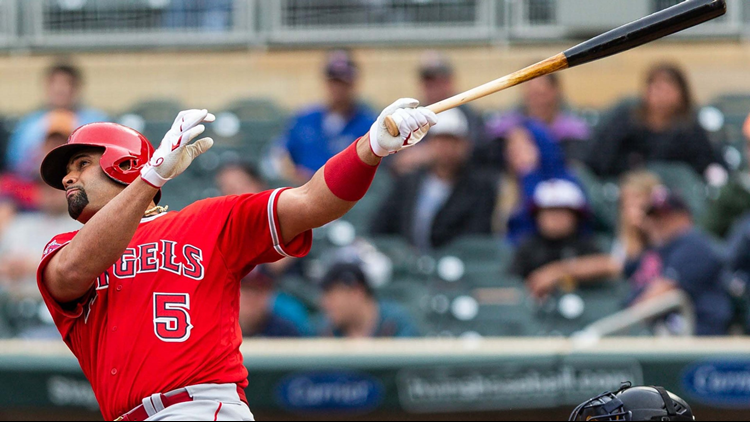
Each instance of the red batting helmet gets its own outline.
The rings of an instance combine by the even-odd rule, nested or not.
[[[143,166],[147,164],[154,152],[153,146],[143,135],[134,130],[115,123],[94,123],[80,127],[72,133],[66,144],[52,150],[44,159],[41,166],[41,174],[44,181],[49,185],[57,189],[64,190],[63,179],[68,173],[67,167],[72,156],[79,151],[89,148],[104,148],[104,152],[100,160],[100,165],[105,174],[118,183],[128,185],[137,179]],[[161,195],[160,190],[155,197],[155,203],[159,202]]]

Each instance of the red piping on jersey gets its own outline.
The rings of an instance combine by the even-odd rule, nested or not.
[[[217,410],[214,417],[214,421],[216,421],[218,420],[218,416],[221,409],[224,403],[220,402]]]

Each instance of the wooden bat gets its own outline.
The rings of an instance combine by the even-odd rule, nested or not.
[[[726,13],[726,0],[688,0],[681,3],[598,36],[543,61],[511,74],[426,107],[436,113],[442,112],[520,84],[536,78],[614,55],[714,19]],[[389,133],[393,136],[399,136],[399,129],[392,117],[388,116],[385,122]]]

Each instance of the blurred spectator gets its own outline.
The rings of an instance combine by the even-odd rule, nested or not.
[[[218,171],[215,177],[215,183],[223,196],[232,195],[257,194],[269,188],[266,181],[255,167],[249,164],[238,162],[231,162],[222,166]],[[271,283],[269,292],[256,292],[256,298],[261,293],[268,294],[271,305],[271,311],[273,315],[293,324],[296,332],[300,335],[306,336],[312,333],[307,310],[300,300],[286,293],[276,290],[275,283]],[[273,280],[291,272],[300,261],[295,259],[287,258],[274,263],[259,266],[253,273],[259,273],[258,277],[262,276]],[[241,312],[245,311],[241,307]]]
[[[39,212],[29,213],[20,213],[14,217],[0,238],[0,284],[17,298],[40,298],[36,282],[36,270],[40,260],[41,252],[52,237],[59,233],[70,232],[80,229],[81,224],[70,218],[68,214],[68,204],[64,193],[54,189],[39,181],[36,188],[39,193]]]
[[[565,180],[550,180],[539,184],[534,194],[532,206],[537,225],[538,232],[524,240],[517,252],[511,271],[524,278],[532,296],[543,300],[562,283],[572,284],[593,281],[599,281],[611,276],[618,269],[613,267],[611,256],[602,254],[593,237],[586,233],[584,222],[589,218],[588,206],[583,191],[575,183]]]
[[[623,265],[627,262],[638,259],[648,247],[648,240],[643,229],[647,210],[651,201],[651,197],[655,189],[662,186],[662,182],[658,176],[648,171],[635,171],[624,175],[620,183],[619,220],[617,236],[613,249],[613,257]]]
[[[586,121],[563,109],[564,100],[561,85],[558,74],[553,74],[528,81],[522,86],[523,94],[523,101],[521,105],[511,112],[499,116],[488,123],[488,131],[494,138],[506,138],[511,131],[526,119],[533,119],[545,125],[556,141],[561,143],[566,153],[566,158],[570,161],[574,160],[581,161],[585,159],[585,154],[588,142],[591,138],[591,131]]]
[[[323,335],[330,337],[361,338],[414,337],[419,336],[419,332],[406,310],[394,303],[377,301],[373,291],[362,269],[356,264],[336,264],[327,273],[320,284],[323,292],[321,304],[330,325],[324,329]]]
[[[707,134],[696,119],[690,89],[684,73],[673,65],[663,64],[655,67],[648,73],[646,88],[642,99],[635,104],[622,105],[612,113],[612,118],[603,124],[597,135],[597,139],[588,161],[590,168],[600,176],[618,176],[629,170],[640,168],[651,162],[681,162],[689,165],[699,174],[704,176],[711,181],[711,172],[722,171],[718,165],[721,161],[709,140]]]
[[[68,118],[71,113],[67,111],[54,111],[49,114],[53,117],[51,120],[50,132],[37,152],[38,156],[32,160],[36,172],[34,177],[26,177],[13,173],[7,173],[0,175],[0,196],[13,202],[15,206],[21,211],[36,211],[39,207],[39,203],[41,194],[38,189],[39,169],[43,157],[53,149],[66,143],[71,129]]]
[[[716,236],[723,238],[727,235],[738,220],[750,211],[750,169],[743,172],[738,172],[732,175],[727,184],[722,187],[717,198],[710,202],[703,220],[702,225],[705,229]],[[750,160],[750,137],[746,135],[745,140],[746,146],[745,156]],[[744,128],[750,132],[750,118],[748,118]]]
[[[454,69],[447,57],[436,51],[428,51],[423,54],[419,70],[419,77],[422,91],[421,106],[427,106],[439,102],[456,94]],[[397,175],[407,174],[427,164],[431,158],[429,151],[421,145],[401,152],[392,158],[388,164],[394,170]],[[482,115],[469,105],[465,104],[457,107],[464,116],[468,123],[469,133],[467,137],[475,147],[487,144],[488,140]]]
[[[226,164],[220,168],[215,177],[217,186],[222,195],[227,196],[231,195],[254,194],[262,192],[268,189],[267,183],[256,167],[249,164],[237,162]]]
[[[274,281],[271,277],[260,270],[256,270],[241,280],[239,322],[243,337],[283,338],[300,337],[300,333],[292,322],[280,316],[273,310],[274,294]]]
[[[274,154],[280,173],[291,181],[300,184],[307,182],[328,160],[352,144],[355,140],[368,132],[377,116],[372,110],[357,99],[357,84],[360,70],[348,52],[339,50],[332,52],[328,55],[325,73],[328,99],[326,104],[315,106],[300,113],[292,119]]]
[[[630,303],[637,303],[657,298],[667,292],[677,289],[685,291],[693,301],[696,314],[696,334],[703,336],[727,334],[729,321],[732,317],[732,305],[728,295],[722,286],[723,261],[713,247],[709,238],[696,229],[689,209],[683,199],[665,188],[661,187],[654,190],[644,222],[644,229],[648,238],[650,249],[642,255],[638,261],[629,264],[625,269],[633,289]],[[668,318],[666,322],[667,328],[677,332],[681,322]]]
[[[504,234],[510,242],[516,244],[524,237],[535,232],[535,221],[527,205],[540,182],[552,179],[573,180],[566,168],[561,149],[546,129],[539,123],[527,120],[509,132],[506,140],[499,139],[493,142],[504,146],[505,170],[501,177],[498,200],[494,220],[495,231]]]
[[[170,0],[168,9],[164,13],[163,18],[164,26],[170,28],[197,29],[216,32],[227,31],[232,23],[231,18],[233,0]]]
[[[107,116],[99,111],[85,108],[80,105],[80,100],[83,83],[82,75],[79,69],[67,64],[58,64],[48,69],[46,77],[46,104],[42,110],[32,113],[22,118],[17,125],[10,139],[7,154],[7,161],[8,169],[18,175],[32,180],[37,177],[42,155],[39,150],[47,135],[54,130],[69,133],[77,127],[85,124],[107,120]],[[65,110],[73,114],[67,115],[59,110]]]
[[[429,168],[404,176],[397,180],[390,196],[375,216],[371,230],[373,234],[394,234],[402,236],[419,249],[423,251],[441,247],[461,236],[475,234],[491,234],[491,225],[496,187],[495,179],[476,170],[468,165],[472,146],[469,136],[468,123],[460,110],[450,110],[441,114],[439,123],[431,129],[430,137],[423,147],[430,155]]]
[[[274,290],[274,280],[262,271],[255,270],[243,279],[240,288],[240,325],[243,337],[258,337],[271,338],[300,337],[300,333],[292,322],[280,316],[273,310]]]

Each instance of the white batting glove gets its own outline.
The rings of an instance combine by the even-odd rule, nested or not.
[[[423,107],[417,108],[420,101],[410,98],[404,98],[398,100],[383,111],[370,130],[370,141],[373,152],[380,157],[384,157],[415,145],[425,137],[431,127],[437,124],[438,118],[436,114],[430,110]],[[400,134],[397,138],[390,135],[385,124],[385,120],[388,115],[392,117],[399,129]]]
[[[186,170],[193,160],[213,146],[213,140],[209,138],[204,138],[192,144],[189,143],[205,131],[205,126],[200,123],[215,121],[215,116],[206,110],[187,110],[179,113],[173,125],[164,138],[148,164],[141,171],[141,177],[152,186],[160,188],[168,181],[176,177]]]

